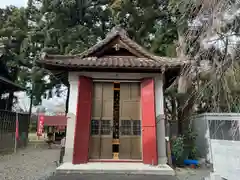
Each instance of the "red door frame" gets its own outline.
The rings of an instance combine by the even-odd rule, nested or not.
[[[76,118],[75,129],[74,144],[73,155],[73,159],[72,163],[75,164],[80,164],[87,163],[88,161],[89,142],[90,138],[90,127],[91,119],[92,99],[92,79],[87,77],[81,76],[80,75],[78,82],[78,94],[77,105]]]
[[[155,91],[154,80],[151,78],[147,79],[143,79],[141,82],[141,101],[142,121],[142,150],[143,162],[144,164],[148,164],[157,165],[157,156],[156,127],[155,106]]]
[[[76,118],[74,143],[73,158],[72,164],[82,164],[88,162],[88,156],[90,135],[90,131],[92,100],[92,80],[89,78],[81,76],[78,82],[78,98]],[[154,80],[151,78],[147,79],[143,79],[141,82],[141,100],[142,122],[142,155],[143,155],[142,159],[144,164],[148,164],[157,165],[157,154],[156,129],[155,106],[155,101]]]

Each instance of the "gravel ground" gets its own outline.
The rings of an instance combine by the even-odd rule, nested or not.
[[[55,161],[59,159],[60,148],[56,147],[52,149],[48,149],[47,147],[41,147],[35,148],[31,146],[25,149],[20,150],[16,153],[2,156],[0,154],[0,180],[47,180],[45,179],[54,180],[87,180],[85,179],[92,180],[97,180],[101,179],[110,180],[146,180],[144,179],[153,180],[173,180],[177,179],[182,180],[201,180],[209,174],[209,170],[205,169],[199,169],[195,170],[191,169],[176,169],[177,177],[164,176],[142,175],[116,175],[100,174],[102,175],[96,174],[66,174],[58,175],[54,176],[53,174],[56,169],[56,165]]]
[[[48,149],[47,147],[42,147],[36,148],[32,147],[28,147],[28,148],[21,150],[20,150],[16,153],[8,155],[0,156],[0,174],[1,180],[43,180],[52,175],[53,171],[55,173],[56,165],[55,161],[59,159],[59,154],[60,150],[56,147],[52,149]]]
[[[187,168],[177,168],[176,170],[176,174],[179,180],[204,180],[205,177],[209,176],[210,172],[210,169],[204,168],[195,169]]]

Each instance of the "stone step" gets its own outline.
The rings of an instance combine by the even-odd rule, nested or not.
[[[57,173],[63,174],[62,173],[68,174],[70,173],[91,174],[125,174],[154,175],[166,175],[173,176],[175,175],[175,171],[167,165],[155,166],[146,165],[141,163],[101,163],[89,162],[91,163],[76,165],[71,164],[73,163],[64,163],[57,168]]]

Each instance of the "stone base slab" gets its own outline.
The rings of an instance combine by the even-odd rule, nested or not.
[[[94,162],[90,162],[86,164],[73,165],[72,163],[64,163],[60,166],[57,169],[57,173],[83,173],[96,174],[100,173],[111,174],[139,174],[146,175],[144,174],[159,175],[167,175],[174,176],[175,174],[174,170],[172,168],[165,164],[156,166],[147,165],[142,163],[119,163],[113,162],[115,163],[108,163]]]

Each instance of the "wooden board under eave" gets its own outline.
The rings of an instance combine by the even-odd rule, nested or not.
[[[91,115],[92,99],[92,81],[90,78],[81,76],[82,77],[79,77],[78,86],[78,90],[77,111],[76,115],[75,134],[74,141],[73,160],[72,164],[80,164],[87,163],[88,161],[89,140],[90,132]]]
[[[142,148],[143,153],[142,154],[143,162],[144,164],[148,164],[157,165],[157,154],[156,129],[155,108],[155,101],[154,84],[154,80],[152,79],[143,79],[141,83],[141,100],[142,120]]]

